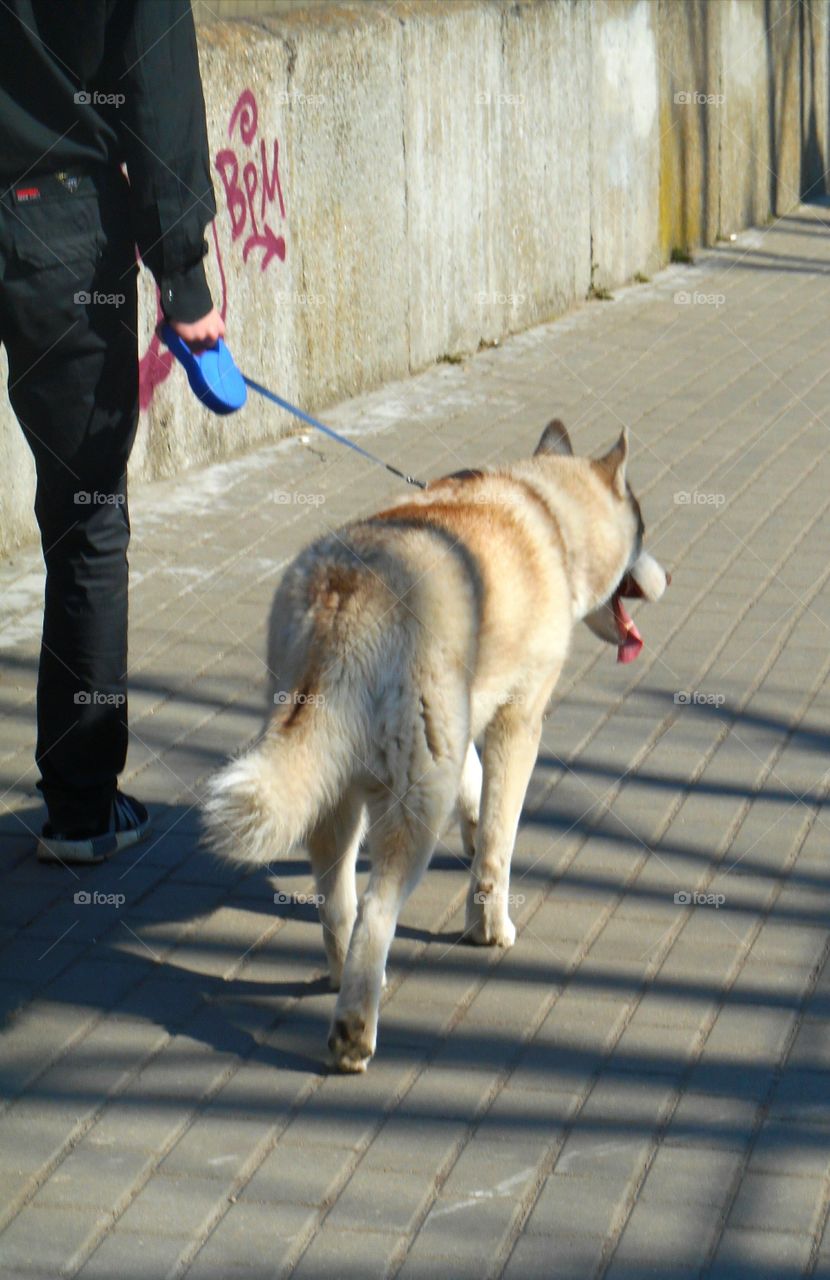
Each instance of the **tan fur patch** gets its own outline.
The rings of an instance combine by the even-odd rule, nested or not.
[[[541,511],[553,538],[560,550],[564,567],[567,573],[569,565],[569,552],[560,525],[555,513],[541,495],[528,481],[518,477],[511,477],[512,484],[520,487],[525,495],[532,501],[535,509]]]
[[[412,502],[388,509],[375,516],[371,520],[398,520],[427,527],[441,528],[462,543],[477,565],[483,582],[488,578],[488,548],[496,538],[500,541],[507,563],[531,582],[541,580],[540,549],[538,539],[534,538],[527,525],[508,503],[459,500],[455,501],[437,500],[422,503]]]

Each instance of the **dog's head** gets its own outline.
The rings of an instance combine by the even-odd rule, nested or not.
[[[616,444],[600,459],[574,459],[580,466],[587,493],[601,496],[597,523],[613,531],[613,537],[604,539],[608,544],[608,558],[599,555],[594,584],[594,599],[599,598],[583,616],[583,620],[596,635],[617,647],[619,662],[632,662],[643,648],[643,641],[623,602],[626,597],[658,601],[672,578],[643,547],[645,529],[640,507],[627,481],[628,443],[627,433],[624,429]],[[558,419],[546,427],[535,453],[573,458],[573,451],[567,431]]]

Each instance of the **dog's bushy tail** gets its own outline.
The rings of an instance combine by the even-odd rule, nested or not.
[[[217,854],[235,862],[264,864],[286,853],[307,835],[319,818],[335,805],[354,769],[354,755],[338,726],[319,706],[303,706],[298,714],[274,718],[256,746],[228,764],[208,781],[202,819],[210,845]]]

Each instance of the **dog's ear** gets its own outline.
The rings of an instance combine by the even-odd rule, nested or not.
[[[594,465],[604,475],[612,490],[620,498],[624,498],[626,493],[626,468],[629,450],[627,429],[623,428],[619,438],[615,445],[600,459],[596,461]]]
[[[573,457],[573,449],[568,433],[563,423],[558,419],[554,419],[545,428],[535,451],[534,456],[545,454]]]

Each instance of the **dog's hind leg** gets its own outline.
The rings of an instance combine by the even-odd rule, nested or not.
[[[399,800],[392,796],[370,802],[368,844],[372,867],[369,882],[360,903],[328,1042],[334,1067],[345,1072],[363,1072],[375,1051],[379,1003],[386,961],[402,905],[425,871],[443,825],[449,816],[458,786],[461,758],[455,763],[445,760],[434,764],[420,781]]]
[[[319,911],[332,988],[339,989],[357,910],[355,867],[362,834],[365,827],[365,806],[363,797],[351,789],[344,796],[336,809],[319,822],[308,838],[307,844],[319,898]]]
[[[508,910],[510,867],[522,805],[537,756],[544,710],[555,682],[555,677],[529,702],[508,702],[497,710],[486,732],[484,747],[482,800],[476,851],[471,870],[471,881],[467,901],[465,936],[473,943],[512,947],[516,932]]]
[[[482,766],[474,743],[470,742],[463,767],[457,803],[457,812],[460,824],[463,850],[466,857],[472,861],[475,853],[476,835],[479,818],[482,782]]]

